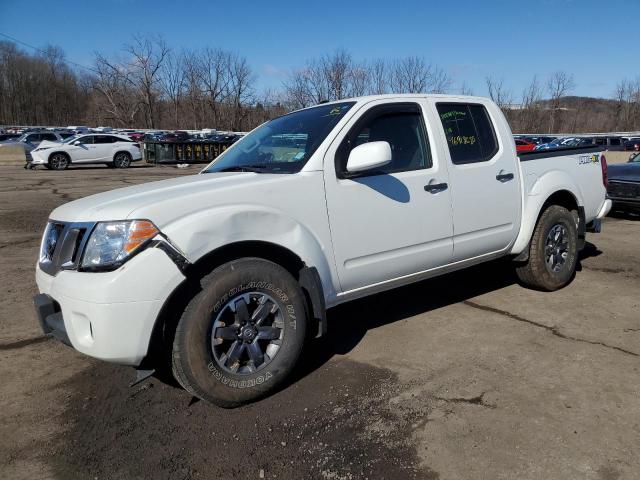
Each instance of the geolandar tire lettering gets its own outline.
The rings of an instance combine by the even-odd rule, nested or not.
[[[222,265],[201,280],[202,290],[190,301],[177,326],[173,347],[172,364],[175,377],[186,390],[199,398],[224,407],[234,407],[263,397],[277,387],[293,369],[299,356],[305,339],[306,313],[304,296],[297,282],[289,272],[275,263],[256,258],[243,258]]]

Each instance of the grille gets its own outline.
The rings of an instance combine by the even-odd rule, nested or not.
[[[607,193],[610,197],[619,198],[640,198],[640,184],[638,183],[627,182],[611,181],[610,179]]]
[[[47,273],[54,275],[61,270],[68,269],[75,269],[79,261],[83,248],[93,224],[77,224],[57,222],[50,222],[46,228],[42,243],[40,255],[40,268]]]

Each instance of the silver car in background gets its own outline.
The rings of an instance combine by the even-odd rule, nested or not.
[[[63,132],[61,133],[48,130],[43,130],[41,131],[33,131],[27,132],[19,137],[1,142],[0,143],[0,149],[3,145],[21,147],[24,151],[27,164],[28,164],[32,161],[31,152],[34,149],[43,141],[61,142],[73,135],[71,132]]]

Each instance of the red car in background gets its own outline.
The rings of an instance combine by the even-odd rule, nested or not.
[[[531,151],[535,149],[536,145],[535,143],[520,139],[515,139],[516,148],[517,152],[522,152]]]
[[[134,132],[127,135],[133,140],[137,142],[137,141],[141,141],[145,134],[141,132]]]

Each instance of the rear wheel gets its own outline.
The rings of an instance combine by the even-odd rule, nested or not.
[[[556,205],[551,205],[541,215],[535,228],[530,245],[528,261],[518,266],[515,271],[523,284],[532,288],[547,291],[554,291],[567,285],[573,279],[578,258],[578,236],[575,216],[566,208]]]
[[[304,296],[297,282],[288,271],[273,262],[255,258],[244,258],[223,265],[201,280],[202,289],[189,303],[178,324],[174,339],[172,361],[174,375],[180,384],[194,396],[224,407],[234,407],[260,398],[272,391],[286,378],[296,364],[304,343],[306,323]]]
[[[113,167],[118,168],[127,168],[130,166],[131,162],[131,156],[129,153],[125,152],[119,152],[114,156],[113,163]]]
[[[63,170],[67,168],[70,163],[69,157],[64,153],[55,153],[50,156],[48,164],[48,168],[55,170]]]

